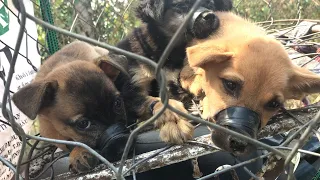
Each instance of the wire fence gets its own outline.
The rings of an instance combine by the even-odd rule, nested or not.
[[[242,167],[251,175],[253,179],[258,179],[263,176],[272,163],[275,169],[275,162],[284,161],[284,166],[278,169],[279,173],[286,171],[289,179],[293,179],[293,166],[290,162],[296,156],[298,152],[320,157],[320,154],[310,151],[301,150],[311,135],[319,136],[318,128],[320,117],[319,107],[313,103],[307,102],[307,106],[299,110],[306,118],[297,115],[297,110],[283,110],[273,118],[276,123],[285,116],[290,117],[295,123],[288,125],[284,128],[266,132],[272,125],[265,128],[260,136],[273,135],[281,131],[292,132],[280,146],[271,146],[218,125],[179,111],[169,105],[166,84],[166,80],[163,68],[166,59],[181,36],[183,31],[192,15],[199,6],[201,0],[196,0],[185,21],[179,28],[162,54],[158,64],[147,58],[118,48],[110,44],[104,43],[107,37],[84,35],[73,32],[77,22],[81,21],[99,33],[96,26],[105,15],[103,10],[99,13],[94,24],[81,16],[81,9],[76,9],[76,15],[70,27],[59,27],[55,26],[27,13],[23,1],[16,0],[15,4],[19,10],[18,16],[20,27],[16,47],[8,47],[14,51],[10,65],[10,69],[5,84],[5,88],[1,105],[3,115],[7,121],[1,122],[7,125],[18,135],[22,143],[18,162],[14,164],[0,156],[0,161],[16,173],[15,179],[22,178],[21,169],[25,165],[25,179],[39,179],[42,174],[50,170],[52,179],[56,178],[61,179],[66,178],[70,179],[80,177],[69,173],[55,178],[54,163],[60,159],[70,154],[56,151],[56,147],[50,144],[63,144],[83,147],[103,162],[101,168],[88,175],[84,179],[98,179],[102,176],[119,179],[124,179],[125,176],[132,175],[148,170],[141,168],[149,161],[161,161],[161,163],[150,165],[148,169],[153,169],[194,158],[220,150],[210,140],[208,135],[197,138],[180,146],[168,146],[162,149],[142,154],[128,160],[129,148],[132,144],[135,137],[147,126],[155,121],[167,108],[186,118],[207,126],[215,130],[223,131],[253,144],[262,149],[268,151],[268,153],[247,161],[241,162],[233,166],[228,166],[211,174],[201,177],[198,172],[198,178],[202,180],[217,176],[230,170],[234,179],[238,178],[234,169]],[[47,35],[49,30],[54,31],[67,38],[60,46],[68,43],[75,38],[135,59],[154,67],[157,81],[160,85],[160,92],[159,96],[164,106],[162,110],[144,123],[132,131],[120,161],[116,163],[111,163],[87,145],[82,143],[45,138],[37,134],[31,135],[26,133],[16,121],[12,112],[10,96],[13,92],[9,90],[17,60],[17,56],[24,56],[32,68],[37,71],[36,67],[31,63],[28,56],[22,55],[19,51],[23,36],[28,36],[38,43],[39,54],[45,56],[49,54],[47,44],[28,34],[25,29],[26,18],[34,21]],[[302,19],[301,1],[289,1],[296,8],[294,17],[279,20],[274,9],[277,5],[272,1],[257,1],[260,6],[265,8],[263,17],[265,21],[259,22],[269,33],[282,42],[287,49],[291,59],[297,64],[312,69],[317,69],[320,52],[309,52],[304,48],[316,46],[319,48],[320,32],[316,29],[310,33],[300,36],[291,33],[304,21],[320,23],[319,19]],[[133,1],[129,1],[121,14],[115,11],[121,23],[114,27],[122,29],[120,39],[127,33],[126,24],[123,19]],[[268,159],[258,174],[254,174],[244,166],[264,157]],[[246,16],[241,7],[246,6],[245,1],[234,1],[235,11]],[[291,148],[287,146],[295,139],[296,141]],[[320,7],[319,3],[315,1],[313,6]],[[40,6],[37,2],[33,2],[36,8]],[[74,1],[65,1],[72,6]],[[195,159],[193,167],[198,167]],[[176,160],[172,160],[172,156],[176,156]],[[179,154],[183,149],[185,154]]]

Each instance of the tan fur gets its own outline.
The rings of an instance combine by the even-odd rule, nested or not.
[[[264,105],[276,96],[281,103],[290,98],[300,99],[306,93],[311,93],[320,92],[320,77],[309,71],[298,67],[293,64],[289,58],[283,46],[276,40],[267,36],[263,29],[244,19],[230,12],[215,12],[220,20],[220,28],[211,37],[204,40],[196,41],[192,42],[192,46],[187,49],[187,55],[190,66],[194,68],[199,68],[203,70],[200,74],[201,82],[201,86],[205,93],[206,97],[203,102],[204,106],[203,115],[207,119],[211,118],[222,109],[232,106],[245,106],[257,112],[262,115],[262,126],[265,126],[270,118],[278,110],[267,110]],[[243,86],[239,97],[235,98],[226,93],[222,84],[221,78],[234,80],[242,82]]]
[[[73,93],[74,88],[82,88],[86,87],[86,82],[91,82],[88,78],[99,78],[95,83],[99,84],[99,80],[107,82],[103,85],[102,89],[108,89],[108,93],[118,94],[119,92],[112,83],[118,75],[120,71],[118,67],[122,65],[118,64],[115,68],[114,63],[120,63],[123,59],[119,58],[117,62],[109,58],[108,51],[98,47],[91,46],[90,44],[79,41],[77,41],[65,46],[46,60],[41,67],[34,80],[28,85],[24,87],[14,94],[12,99],[17,107],[31,119],[33,119],[38,116],[40,127],[40,132],[41,136],[60,140],[69,140],[81,142],[91,147],[95,147],[98,139],[104,130],[102,126],[95,127],[95,131],[78,133],[74,125],[70,125],[70,121],[76,121],[82,117],[82,113],[85,112],[85,107],[81,100],[87,98],[85,93],[82,97],[75,97]],[[83,172],[92,168],[98,163],[88,151],[80,147],[76,147],[71,151],[70,158],[70,163],[76,172]],[[55,145],[65,151],[70,151],[65,145],[59,144]],[[66,83],[73,83],[75,86],[67,88]],[[54,103],[52,99],[45,99],[52,95],[54,98]],[[80,78],[78,74],[87,75]],[[98,76],[88,76],[92,73]]]
[[[82,170],[89,169],[93,166],[97,164],[98,164],[98,159],[94,158],[96,157],[90,153],[85,149],[81,147],[75,147],[71,153],[70,152],[69,160],[71,165],[70,168],[72,170],[76,173],[78,172],[74,171],[74,169],[80,169]]]
[[[167,108],[163,113],[154,123],[155,127],[160,129],[160,139],[165,142],[173,144],[182,144],[188,140],[192,139],[193,131],[194,131],[193,127],[187,120],[173,112]],[[147,100],[140,110],[139,119],[141,121],[147,120],[160,111],[163,106],[160,98],[148,96]],[[175,100],[169,99],[169,104],[173,107],[183,112],[187,113],[182,103]],[[150,112],[149,106],[155,101],[159,101],[154,105],[153,112]]]
[[[162,115],[155,121],[155,126],[160,129],[160,138],[165,142],[167,142],[175,144],[181,144],[187,141],[188,140],[192,139],[193,131],[193,126],[185,119],[177,114],[168,109],[166,109]],[[178,101],[170,99],[169,100],[169,104],[174,108],[182,112],[187,113],[182,103]],[[158,102],[154,107],[154,114],[160,111],[163,106],[162,102]],[[156,98],[159,100],[160,101],[160,98]]]
[[[80,41],[75,41],[62,49],[64,50],[58,54],[55,54],[50,57],[51,58],[57,59],[48,63],[47,62],[45,66],[41,66],[41,70],[36,74],[35,80],[41,79],[45,78],[48,74],[50,72],[55,68],[62,66],[66,64],[64,59],[67,58],[72,58],[68,61],[72,62],[71,61],[76,59],[81,60],[94,60],[94,59],[104,55],[108,54],[108,50],[97,47],[92,46],[87,44]]]
[[[194,129],[192,125],[182,117],[173,112],[168,109],[166,109],[162,115],[155,121],[155,126],[160,129],[160,138],[162,141],[174,144],[181,144],[186,141],[192,139]],[[140,65],[140,68],[134,69],[130,69],[130,71],[134,71],[134,75],[132,81],[137,85],[143,88],[142,92],[147,93],[150,87],[150,84],[154,77],[154,72],[151,72],[149,67],[145,65]],[[154,101],[159,101],[154,108],[154,113],[158,112],[162,106],[160,98],[156,98],[154,97],[148,96],[148,99],[139,111],[140,119],[142,121],[146,120],[152,117],[153,114],[151,113],[149,108],[151,103]],[[167,83],[170,79],[172,81],[176,81],[180,70],[175,71],[164,69],[167,79]],[[187,112],[182,103],[178,101],[170,99],[169,104],[183,112]]]
[[[183,89],[188,89],[193,95],[198,96],[202,93],[202,75],[201,71],[203,71],[202,69],[198,68],[191,68],[188,64],[184,66],[180,73],[180,82]]]
[[[139,68],[132,68],[128,70],[132,72],[133,72],[134,76],[132,78],[132,82],[142,88],[144,92],[148,92],[150,87],[150,82],[153,80],[154,76],[153,74],[147,66],[143,64],[141,64],[140,63]]]

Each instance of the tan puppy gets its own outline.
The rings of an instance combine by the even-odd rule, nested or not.
[[[266,125],[268,121],[279,109],[287,99],[299,99],[306,94],[320,92],[320,77],[313,73],[307,70],[294,65],[289,58],[282,44],[273,38],[267,36],[265,31],[251,22],[229,12],[215,12],[220,20],[220,28],[209,38],[199,41],[194,41],[190,47],[186,50],[189,63],[196,73],[195,80],[193,84],[189,82],[186,86],[191,87],[193,92],[199,92],[204,91],[205,95],[203,102],[203,118],[212,120],[214,123],[218,118],[227,119],[232,119],[230,113],[227,117],[224,111],[223,117],[220,117],[220,112],[235,107],[243,107],[260,121],[258,129]],[[212,135],[213,141],[219,146],[224,149],[240,155],[249,151],[250,147],[247,143],[237,138],[221,132],[214,131]],[[242,123],[235,118],[227,124],[222,124],[241,133],[244,133],[232,125]],[[256,133],[251,137],[255,138]]]

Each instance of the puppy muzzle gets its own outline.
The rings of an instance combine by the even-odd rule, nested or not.
[[[199,7],[198,9],[193,15],[192,19],[190,20],[188,29],[194,36],[195,37],[201,39],[206,38],[217,29],[218,29],[219,25],[219,20],[212,10],[207,9],[203,7]]]
[[[216,123],[222,126],[224,126],[237,132],[245,135],[255,139],[257,136],[258,130],[260,129],[261,125],[261,120],[258,113],[247,108],[243,107],[229,107],[219,112],[215,117]]]
[[[99,139],[97,149],[100,154],[108,160],[112,162],[119,160],[120,160],[125,148],[125,147],[130,135],[130,133],[129,129],[124,126],[124,125],[120,123],[116,123],[107,128],[103,133]],[[131,152],[132,148],[130,148]]]

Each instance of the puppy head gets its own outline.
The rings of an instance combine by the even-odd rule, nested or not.
[[[45,121],[53,127],[39,127],[42,128],[54,128],[64,139],[68,139],[84,143],[94,148],[97,144],[99,138],[104,130],[117,122],[125,123],[126,119],[126,112],[123,105],[121,95],[115,87],[113,82],[120,73],[117,62],[124,60],[123,56],[111,55],[113,56],[104,56],[91,61],[76,60],[53,69],[45,78],[36,80],[21,89],[13,95],[12,100],[19,109],[31,119],[35,119],[38,114],[41,121]]]
[[[168,37],[172,37],[179,27],[185,20],[186,16],[191,9],[195,1],[191,0],[142,0],[137,9],[137,15],[143,22],[155,25],[165,33]],[[228,11],[232,9],[232,0],[207,0],[202,2],[201,7],[195,14],[196,18],[190,21],[194,21],[189,29],[190,33],[197,38],[202,38],[207,37],[207,35],[217,29],[219,25],[216,17],[213,13],[213,11]],[[204,8],[208,9],[202,13],[200,12]]]
[[[245,135],[255,138],[258,130],[266,125],[268,121],[279,109],[286,99],[300,99],[306,94],[320,92],[320,77],[313,73],[305,69],[298,67],[292,63],[282,45],[277,41],[264,35],[254,35],[245,33],[241,29],[241,24],[239,32],[235,32],[226,39],[222,32],[218,38],[213,37],[188,48],[187,49],[187,56],[190,66],[201,70],[202,82],[201,86],[206,95],[203,104],[203,110],[204,118],[210,119],[219,124]],[[237,138],[215,130],[212,135],[213,141],[220,147],[237,155],[245,154],[251,151],[253,146]],[[251,28],[250,32],[255,33]]]

